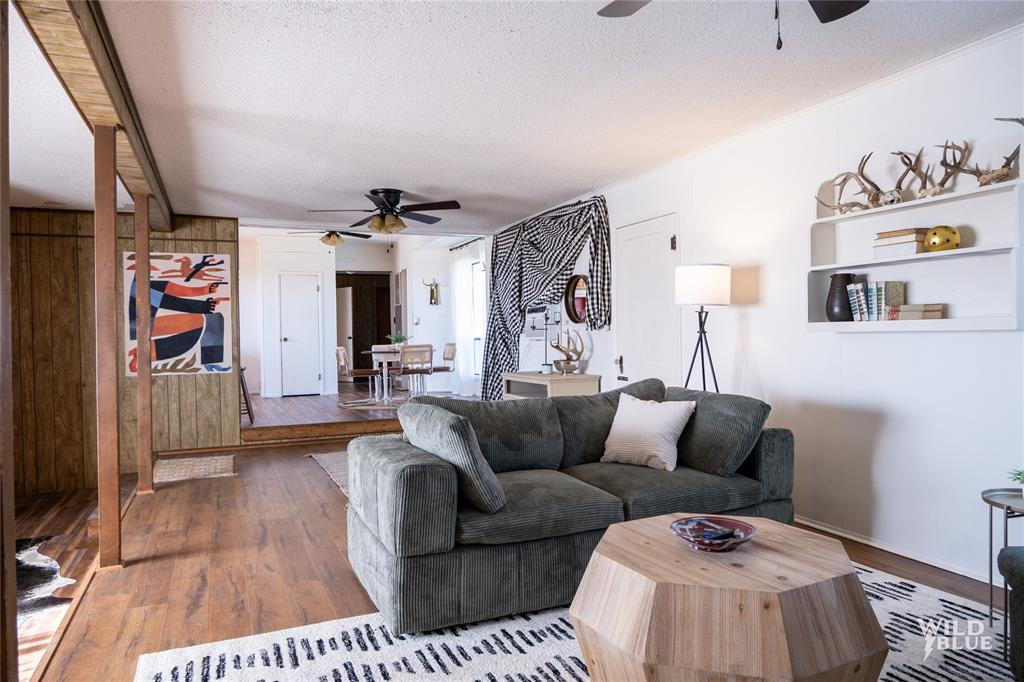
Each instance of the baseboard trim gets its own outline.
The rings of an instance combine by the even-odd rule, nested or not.
[[[942,561],[913,552],[908,552],[906,549],[878,541],[872,538],[802,516],[796,514],[795,521],[800,524],[873,547],[882,550],[922,563],[955,573],[988,584],[988,575],[977,573],[960,565]],[[997,573],[993,572],[996,578]]]

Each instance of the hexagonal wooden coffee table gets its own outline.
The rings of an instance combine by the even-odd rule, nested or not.
[[[672,514],[611,525],[593,554],[570,609],[577,635],[593,680],[614,682],[668,680],[677,681],[718,680],[877,680],[888,652],[887,642],[842,545],[833,539],[762,518],[741,517],[757,528],[758,536],[732,552],[716,554],[691,550],[669,530],[674,520],[695,514]]]

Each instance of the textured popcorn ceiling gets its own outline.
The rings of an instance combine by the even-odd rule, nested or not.
[[[372,187],[396,185],[423,199],[460,199],[465,210],[443,213],[444,221],[420,232],[485,232],[723,137],[843,93],[1024,21],[1023,2],[874,2],[847,19],[821,26],[805,1],[782,3],[784,51],[776,52],[772,2],[676,2],[657,0],[630,19],[609,20],[595,15],[602,2],[215,3],[211,2],[103,2],[103,8],[176,212],[308,221],[307,208],[364,207],[363,192]]]

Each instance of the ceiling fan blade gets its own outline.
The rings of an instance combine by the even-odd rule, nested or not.
[[[307,212],[311,213],[334,212],[364,212],[366,213],[373,212],[373,209],[317,209],[315,210],[308,210]]]
[[[325,230],[305,230],[303,231],[298,231],[288,232],[287,234],[291,235],[304,234],[318,234],[325,233]]]
[[[372,215],[364,218],[350,225],[349,227],[356,227],[364,225],[368,223],[372,220],[374,216]]]
[[[429,211],[453,209],[461,209],[459,201],[449,201],[431,202],[406,205],[401,207],[401,213],[405,216],[407,211]]]
[[[441,218],[420,213],[407,211],[402,211],[401,216],[404,219],[409,219],[428,224],[434,224],[440,221]]]
[[[622,18],[631,16],[648,4],[652,0],[615,0],[598,11],[599,16],[610,18]]]
[[[862,8],[867,5],[869,0],[808,0],[809,4],[819,19],[820,23],[825,24],[845,17]]]
[[[340,230],[333,231],[338,234],[356,238],[365,239],[370,239],[372,235],[364,233],[352,232]]]
[[[368,193],[363,195],[368,199],[378,208],[390,208],[387,202],[382,198],[372,194]]]

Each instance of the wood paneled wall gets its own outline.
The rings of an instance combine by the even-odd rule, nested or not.
[[[96,486],[94,371],[92,212],[12,209],[14,395],[15,477],[17,494],[33,494]],[[226,374],[154,376],[153,386],[154,451],[235,445],[239,443],[239,391],[238,387],[239,341],[237,301],[232,301],[233,370]],[[175,232],[152,235],[151,251],[228,253],[232,258],[232,285],[237,299],[237,220],[177,215]],[[126,376],[123,365],[119,374],[121,471],[136,471],[135,428],[135,378]],[[118,215],[118,251],[134,251],[133,216]],[[118,306],[119,357],[123,357],[123,306]],[[122,281],[118,273],[118,293],[120,298]]]

